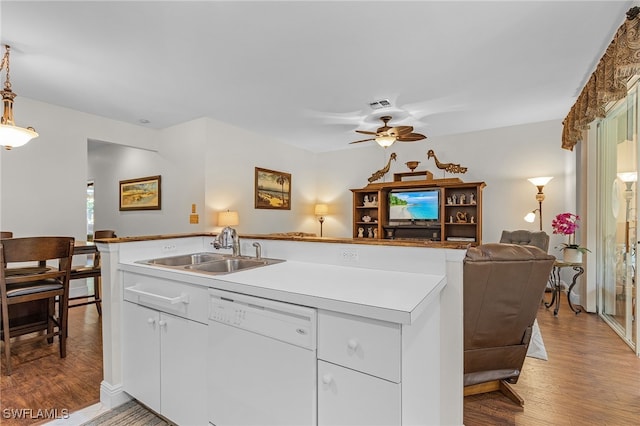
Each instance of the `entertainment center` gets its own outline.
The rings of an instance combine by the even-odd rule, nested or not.
[[[391,239],[414,239],[441,242],[459,242],[475,245],[481,244],[482,228],[482,190],[487,185],[483,182],[466,183],[457,178],[433,179],[430,172],[397,173],[393,182],[373,183],[361,189],[351,189],[353,196],[353,238]],[[402,181],[402,176],[420,174],[427,179]]]

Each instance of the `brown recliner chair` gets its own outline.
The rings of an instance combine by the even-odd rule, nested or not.
[[[504,243],[535,246],[540,248],[546,252],[548,252],[549,240],[549,235],[543,231],[539,231],[517,230],[513,231],[503,230],[500,240],[500,243]]]
[[[490,243],[468,249],[464,262],[463,292],[464,306],[464,396],[499,390],[515,402],[523,406],[524,401],[509,384],[517,383],[525,359],[537,310],[550,274],[555,258],[537,247],[497,243]]]

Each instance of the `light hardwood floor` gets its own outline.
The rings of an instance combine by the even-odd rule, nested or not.
[[[595,315],[583,313],[576,315],[569,311],[564,294],[558,318],[541,305],[538,314],[538,320],[549,357],[549,361],[527,358],[520,380],[514,386],[525,400],[525,407],[521,408],[497,392],[464,398],[464,421],[467,426],[485,425],[640,425],[640,361],[613,331]],[[38,410],[65,409],[72,412],[99,401],[99,386],[102,379],[101,356],[101,333],[95,305],[70,309],[70,333],[67,359],[60,360],[56,344],[49,346],[42,344],[22,348],[19,355],[14,356],[14,374],[9,377],[2,375],[0,379],[0,424],[5,425],[25,425],[44,423],[38,419],[9,419],[4,416],[7,410],[27,409],[36,414]]]
[[[69,310],[69,337],[67,341],[67,356],[63,360],[59,356],[59,348],[57,340],[51,345],[47,345],[45,341],[26,344],[16,349],[12,358],[13,372],[11,376],[4,375],[4,362],[0,378],[0,425],[30,425],[46,423],[52,419],[45,415],[63,415],[99,402],[99,388],[103,377],[102,366],[102,341],[100,318],[94,305],[73,308]]]
[[[505,425],[573,425],[640,425],[640,360],[624,342],[595,314],[581,313],[577,315],[570,311],[563,292],[558,318],[553,316],[553,308],[547,310],[541,304],[537,317],[548,355],[547,361],[527,357],[519,381],[513,386],[526,402],[523,409],[499,393],[495,392],[488,394],[466,397],[464,404],[464,421],[466,426]]]

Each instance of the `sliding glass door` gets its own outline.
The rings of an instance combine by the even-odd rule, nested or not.
[[[598,173],[600,209],[598,213],[598,223],[600,242],[597,254],[598,258],[598,311],[602,318],[636,351],[637,343],[636,298],[637,259],[636,252],[638,240],[637,231],[638,201],[637,193],[638,161],[637,137],[638,107],[638,85],[634,84],[625,99],[617,103],[608,110],[606,117],[598,125]]]

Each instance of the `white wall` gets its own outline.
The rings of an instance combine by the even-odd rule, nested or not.
[[[315,156],[312,152],[288,146],[255,133],[207,118],[207,137],[204,154],[205,162],[205,189],[207,230],[218,230],[216,212],[227,210],[238,210],[241,222],[237,228],[240,233],[262,233],[295,231],[319,233],[313,213],[313,206],[316,200],[316,188],[317,174],[321,172],[315,168]],[[254,209],[255,167],[284,172],[291,174],[291,210]]]
[[[89,177],[94,181],[95,193],[95,206],[94,211],[95,229],[113,229],[120,236],[199,232],[206,229],[203,222],[204,202],[204,159],[202,155],[206,126],[204,120],[196,120],[169,128],[157,133],[157,150],[140,149],[121,145],[90,142],[89,165]],[[155,175],[161,175],[161,210],[127,211],[119,211],[119,181]],[[196,205],[196,210],[201,219],[198,224],[189,224],[192,203]]]
[[[393,173],[408,171],[405,162],[412,160],[422,161],[417,170],[431,170],[436,178],[446,177],[425,154],[432,148],[441,162],[458,163],[468,168],[467,173],[458,176],[465,181],[485,181],[483,222],[483,242],[497,241],[503,229],[536,229],[538,225],[523,222],[523,215],[537,207],[534,188],[526,179],[533,176],[550,175],[555,177],[545,188],[544,230],[551,234],[550,221],[557,213],[575,210],[575,153],[560,149],[561,124],[559,120],[428,139],[413,143],[398,143],[385,150],[373,144],[319,154],[291,147],[257,134],[206,118],[155,131],[21,98],[19,122],[35,125],[41,136],[25,146],[0,153],[1,167],[0,228],[12,230],[18,235],[51,234],[69,234],[82,239],[85,233],[85,187],[87,179],[94,178],[96,186],[96,228],[115,228],[121,236],[216,230],[215,213],[229,208],[240,211],[240,233],[255,233],[295,231],[318,232],[320,227],[312,212],[315,201],[330,203],[330,212],[324,225],[325,236],[349,237],[351,232],[352,197],[349,189],[366,186],[368,177],[386,164],[392,151],[398,156],[385,180],[393,180]],[[254,210],[254,167],[283,171],[292,174],[292,210]],[[118,180],[162,174],[162,211],[118,212]],[[87,142],[90,138],[128,147],[104,147],[97,150],[90,163],[87,156]],[[196,204],[200,219],[199,225],[188,224],[192,204]],[[564,241],[552,236],[551,248]]]
[[[91,138],[108,141],[117,141],[133,146],[155,147],[157,131],[102,118],[60,107],[31,100],[21,97],[15,108],[18,125],[34,126],[41,135],[25,146],[8,151],[0,149],[0,229],[13,231],[15,236],[50,235],[69,235],[82,240],[86,239],[86,184],[88,176],[87,139]]]
[[[421,162],[416,170],[430,170],[435,178],[458,177],[466,182],[484,181],[487,185],[483,193],[483,242],[497,242],[503,229],[521,229],[538,230],[539,221],[530,224],[522,220],[526,213],[538,207],[535,197],[537,190],[527,179],[538,176],[553,176],[554,178],[545,188],[546,199],[543,204],[543,231],[552,234],[551,222],[556,214],[566,211],[575,211],[575,160],[575,153],[560,149],[561,120],[550,121],[470,133],[431,138],[413,143],[397,143],[387,149],[371,146],[318,154],[318,170],[322,170],[318,180],[318,198],[331,204],[331,211],[325,223],[325,236],[351,236],[352,197],[348,188],[360,188],[366,186],[368,177],[386,164],[391,152],[397,153],[397,161],[392,163],[390,172],[380,181],[393,181],[393,173],[408,172],[406,161],[416,160]],[[469,168],[465,174],[446,174],[437,168],[433,159],[427,159],[428,149],[433,149],[441,163],[453,162]],[[551,235],[550,251],[553,255],[553,247],[564,241],[557,236]]]

